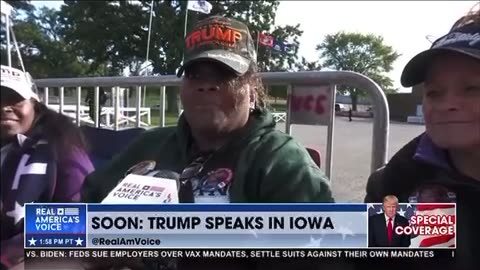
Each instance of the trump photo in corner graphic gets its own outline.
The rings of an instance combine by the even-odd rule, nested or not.
[[[369,217],[368,229],[369,231],[369,247],[410,247],[410,235],[397,235],[395,232],[395,227],[400,226],[404,227],[409,225],[408,219],[397,213],[398,211],[398,198],[393,195],[386,195],[383,200],[382,211]]]

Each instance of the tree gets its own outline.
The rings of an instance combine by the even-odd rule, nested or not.
[[[178,33],[184,33],[185,14],[187,6],[187,1],[163,1],[162,3],[155,6],[155,22],[152,31],[152,40],[154,40],[152,51],[161,52],[153,56],[158,58],[152,58],[154,65],[154,72],[162,74],[174,74],[176,70],[180,65],[183,55],[184,41],[183,36]],[[250,1],[230,0],[228,1],[210,1],[212,5],[212,10],[210,14],[203,14],[188,10],[187,31],[193,28],[194,24],[198,21],[212,15],[220,15],[237,19],[247,24],[250,30],[252,37],[256,39],[259,31],[270,31],[271,27],[274,23],[275,14],[280,1]],[[284,70],[293,64],[295,61],[297,51],[290,55],[271,53],[265,47],[259,46],[258,51],[258,58],[259,66],[264,70]],[[298,45],[298,39],[302,32],[298,29],[300,25],[294,26],[276,27],[272,32],[277,38],[290,39]],[[176,105],[178,101],[177,90],[168,87],[167,96],[168,108],[169,112],[176,112],[177,108],[171,105]],[[149,1],[143,1],[144,5],[149,5]]]
[[[145,27],[146,10],[142,10],[141,6],[132,4],[128,1],[65,1],[60,10],[61,22],[63,26],[62,32],[68,44],[75,48],[82,60],[91,63],[88,73],[91,74],[100,71],[99,75],[108,76],[116,76],[121,75],[123,69],[140,57],[143,52],[144,42],[147,38]]]
[[[339,32],[332,35],[327,35],[322,43],[317,45],[316,49],[320,54],[320,58],[325,60],[321,66],[341,71],[352,71],[360,73],[369,77],[381,86],[381,88],[388,92],[396,91],[393,87],[393,80],[384,74],[392,70],[392,65],[400,55],[390,46],[384,43],[383,37],[371,34],[366,34]],[[353,110],[356,110],[357,106],[358,97],[366,93],[362,90],[347,86],[340,86],[337,88],[342,94],[349,93],[351,97]]]
[[[138,62],[145,62],[148,32],[149,13],[152,1],[148,0],[141,0],[134,3],[127,1],[66,1],[61,10],[66,40],[75,47],[79,55],[86,61],[91,62],[94,69],[102,65],[107,68],[104,75],[120,75],[122,69],[128,66],[132,67],[138,66]],[[174,74],[181,63],[183,57],[184,39],[184,24],[187,1],[164,0],[154,1],[149,60],[153,62],[153,73],[161,75]],[[251,1],[228,0],[224,1],[210,1],[213,7],[210,15],[188,11],[188,21],[187,29],[191,30],[197,21],[211,15],[222,15],[238,19],[246,23],[250,28],[253,38],[256,38],[259,31],[269,31],[279,38],[291,41],[298,45],[298,39],[301,33],[298,26],[272,27],[279,1]],[[258,59],[264,70],[290,70],[295,63],[297,50],[291,54],[284,54],[272,53],[260,45]],[[177,112],[178,92],[176,88],[167,87],[167,100],[169,112]]]
[[[5,2],[12,6],[16,11],[20,10],[28,12],[34,11],[35,9],[36,8],[32,5],[30,0],[6,0]]]
[[[302,56],[301,60],[296,63],[297,72],[298,71],[318,71],[322,69],[321,64],[317,61],[307,61],[304,56],[303,58]]]
[[[268,96],[274,98],[274,102],[276,105],[278,97],[279,98],[286,101],[287,97],[288,86],[284,85],[271,85],[267,87],[268,92]]]
[[[86,63],[82,63],[77,57],[75,51],[65,43],[61,32],[62,26],[59,21],[60,16],[57,10],[44,7],[38,10],[28,1],[7,1],[14,9],[12,16],[12,26],[15,34],[19,49],[25,68],[31,73],[34,78],[57,77],[75,77],[84,74]],[[16,67],[21,67],[15,48],[12,51],[12,65]],[[2,64],[7,64],[6,52],[6,46],[2,46]],[[6,39],[4,30],[2,28],[2,41]]]
[[[36,78],[74,77],[84,74],[88,65],[82,62],[78,59],[74,50],[69,45],[65,43],[61,32],[62,28],[59,22],[59,12],[54,9],[44,7],[39,10],[34,9],[26,11],[26,18],[20,19],[15,19],[13,29],[16,36],[22,58],[26,69]]]
[[[17,1],[9,0],[4,1],[13,8],[10,18],[16,18],[18,15],[19,11],[27,12],[29,11],[33,11],[35,8],[30,2],[29,0],[19,0]],[[1,44],[0,48],[1,52],[1,64],[4,65],[8,65],[7,55],[6,34],[5,27],[2,27],[0,31],[0,36]],[[15,58],[17,57],[12,56],[12,66],[19,67],[18,63],[18,59]],[[3,18],[2,20],[2,26],[4,25]],[[10,52],[13,54],[14,52],[15,51]]]

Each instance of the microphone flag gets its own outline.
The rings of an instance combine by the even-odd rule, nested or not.
[[[134,174],[129,174],[112,190],[102,202],[102,203],[113,204],[150,204],[173,203],[179,203],[178,194],[177,179],[138,175]]]

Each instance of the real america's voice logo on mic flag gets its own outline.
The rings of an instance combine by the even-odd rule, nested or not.
[[[135,204],[147,204],[170,203],[178,203],[178,192],[177,181],[174,179],[170,179],[159,177],[141,175],[129,174],[112,190],[101,203],[124,204],[130,203]]]
[[[398,210],[397,214],[409,220],[410,225],[407,231],[404,227],[396,231],[410,233],[410,248],[455,248],[456,244],[456,218],[456,204],[452,203],[421,203],[417,204],[398,204]],[[382,204],[368,204],[368,215],[371,216],[384,213]]]
[[[59,215],[63,215],[70,216],[79,215],[80,211],[79,208],[76,208],[71,207],[67,208],[57,208],[57,214]]]

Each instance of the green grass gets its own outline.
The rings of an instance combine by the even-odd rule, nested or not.
[[[178,116],[178,115],[170,113],[166,113],[165,116],[165,126],[170,126],[175,125],[177,124]],[[152,109],[151,112],[151,126],[160,126],[160,111],[158,110]],[[146,117],[142,119],[142,121],[146,121],[147,120]]]
[[[160,96],[159,94],[155,93],[153,92],[155,91],[147,91],[147,93],[145,101],[145,106],[147,107],[151,107],[157,105],[161,103]],[[176,125],[178,120],[178,115],[174,113],[170,113],[166,112],[165,115],[165,126],[169,126]],[[160,111],[157,109],[153,109],[152,107],[151,112],[151,126],[160,126]],[[146,116],[145,118],[144,117],[142,121],[146,121]],[[168,106],[167,103],[166,106]]]
[[[272,104],[272,103],[268,105],[272,108],[269,108],[274,112],[286,112],[287,110],[287,105],[282,103]]]
[[[269,105],[270,111],[277,112],[286,112],[287,106],[285,100],[279,100],[275,103],[272,99]],[[160,103],[160,99],[158,95],[149,95],[147,94],[145,102],[145,107],[150,107],[156,105]],[[157,109],[151,109],[151,126],[160,126],[160,111]],[[178,114],[170,113],[166,113],[165,125],[168,126],[176,125],[178,120]],[[142,117],[142,121],[146,122],[146,117]]]

